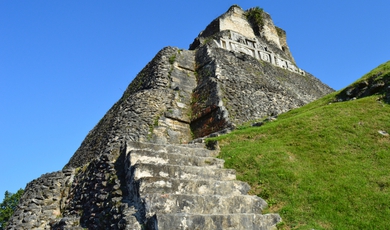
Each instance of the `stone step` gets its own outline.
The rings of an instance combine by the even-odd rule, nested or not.
[[[137,180],[143,177],[167,177],[175,179],[202,179],[223,180],[221,181],[230,180],[236,180],[236,171],[232,169],[224,169],[205,167],[190,166],[168,165],[170,164],[162,165],[158,165],[147,163],[138,163],[133,166],[134,179]]]
[[[152,213],[157,212],[158,214],[177,213],[221,214],[246,213],[261,213],[262,210],[267,207],[267,203],[262,199],[256,196],[243,195],[233,196],[207,195],[197,195],[175,194],[146,194],[141,196],[145,203],[145,207],[147,207],[147,212]]]
[[[149,143],[137,142],[128,142],[127,145],[127,149],[126,151],[127,153],[132,150],[140,150],[140,149],[153,151],[156,152],[167,152],[181,154],[191,156],[210,157],[214,157],[218,155],[218,151],[213,151],[200,147],[202,145],[194,144],[172,145],[165,145]]]
[[[233,196],[246,195],[250,188],[250,187],[247,183],[239,181],[229,181],[207,180],[187,180],[175,179],[159,177],[150,177],[148,178],[143,178],[137,181],[139,186],[139,190],[141,194],[150,194],[154,193],[163,194],[175,194],[198,195],[210,195]]]
[[[222,230],[267,230],[276,229],[276,224],[281,221],[281,217],[277,214],[227,214],[221,215],[215,214],[211,215],[197,214],[192,214],[178,213],[176,214],[163,214],[157,215],[154,225],[156,229],[167,230],[165,229],[174,230],[201,230],[205,229]]]
[[[177,146],[169,145],[167,147],[167,151],[173,153],[177,153],[187,155],[199,156],[204,157],[215,157],[219,154],[218,153],[217,151],[213,151],[203,148],[196,147],[199,145],[194,145],[196,144],[192,145],[181,145]]]
[[[145,163],[161,165],[164,164],[178,165],[189,166],[198,166],[216,168],[223,168],[224,160],[212,157],[205,157],[191,156],[174,153],[161,152],[157,152],[149,150],[131,150],[129,154],[129,160],[131,166],[137,163]]]

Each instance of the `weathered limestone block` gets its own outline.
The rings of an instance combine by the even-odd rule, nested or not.
[[[260,215],[252,214],[239,214],[217,215],[207,215],[198,214],[200,215],[177,214],[168,214],[164,215],[161,215],[157,217],[160,229],[184,230],[185,229],[213,229],[236,230],[246,230],[250,229],[259,230],[276,230],[276,224],[281,221],[280,216],[273,214]]]
[[[222,15],[218,18],[220,22],[220,31],[227,30],[231,30],[240,33],[249,38],[254,38],[255,36],[254,32],[246,18],[245,13],[244,9],[243,11],[239,6],[233,6],[229,8],[229,9],[226,13]]]
[[[268,13],[264,12],[263,13],[263,22],[264,24],[260,32],[262,37],[265,37],[267,41],[274,43],[275,46],[281,50],[282,50],[282,48],[279,35],[276,27],[275,26],[271,17]]]
[[[190,105],[192,98],[192,92],[196,85],[196,79],[194,74],[195,64],[194,51],[179,50],[179,52],[174,56],[174,61],[172,61],[172,67],[170,71],[171,82],[170,87],[173,91],[174,96],[173,97],[171,103],[163,114],[155,121],[152,138],[152,141],[156,143],[188,143],[192,138],[190,127],[190,123],[191,109]]]

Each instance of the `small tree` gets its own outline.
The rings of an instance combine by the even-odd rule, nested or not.
[[[259,7],[256,7],[248,9],[245,15],[249,22],[252,26],[256,35],[260,35],[260,31],[261,31],[264,25],[263,15],[264,13],[263,9]]]
[[[0,205],[0,230],[2,230],[6,228],[8,221],[14,212],[17,205],[19,201],[21,196],[22,196],[24,191],[23,189],[19,189],[16,194],[15,192],[14,194],[7,191],[6,190],[4,199]]]

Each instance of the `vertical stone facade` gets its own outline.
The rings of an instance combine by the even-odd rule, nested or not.
[[[224,31],[215,37],[214,41],[217,46],[224,49],[235,52],[244,53],[253,57],[260,60],[268,62],[278,67],[303,75],[305,75],[305,71],[297,67],[293,62],[286,58],[281,57],[277,54],[271,51],[266,44],[261,43],[257,38],[250,39],[238,33],[231,31]]]
[[[219,18],[220,28],[219,26],[220,31],[228,30],[235,31],[241,34],[246,37],[251,38],[253,39],[255,36],[254,32],[246,18],[245,13],[239,6],[232,6],[227,12],[220,17]]]
[[[243,52],[259,59],[267,61],[277,66],[303,74],[303,71],[296,67],[296,64],[287,44],[286,33],[284,30],[274,25],[272,18],[268,13],[261,11],[262,19],[262,25],[254,25],[249,22],[246,15],[251,11],[258,8],[252,8],[246,11],[234,4],[226,13],[214,20],[199,35],[190,46],[190,49],[195,49],[207,41],[211,39],[215,40],[219,47],[238,52]],[[258,31],[256,34],[254,30]]]

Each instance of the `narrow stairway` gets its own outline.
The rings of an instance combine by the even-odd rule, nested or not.
[[[127,156],[126,163],[127,173],[126,178],[132,202],[138,211],[137,216],[138,221],[145,224],[145,229],[158,230],[184,230],[207,229],[211,230],[222,229],[242,230],[257,229],[276,229],[276,224],[282,220],[278,214],[260,214],[267,205],[264,200],[256,196],[246,195],[250,188],[248,184],[237,180],[234,169],[223,169],[224,160],[214,158],[218,153],[198,146],[184,145],[161,145],[146,143],[132,142],[127,145]]]

